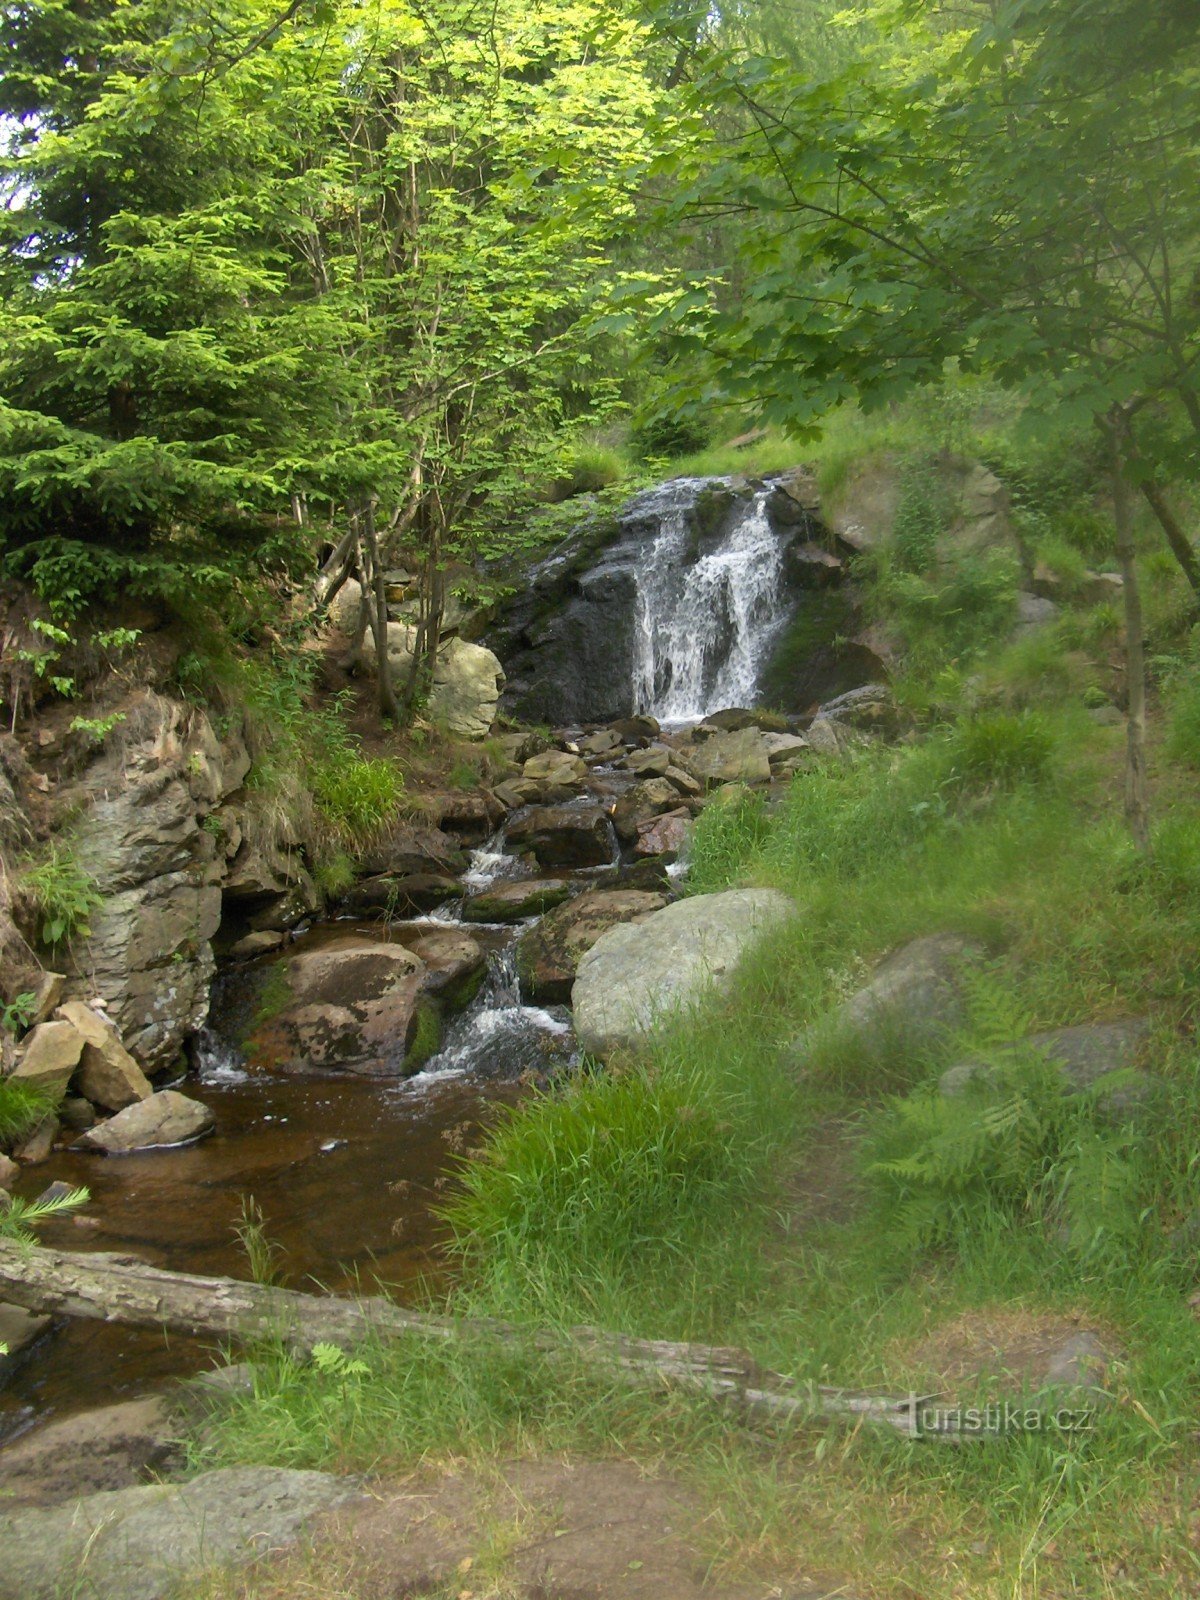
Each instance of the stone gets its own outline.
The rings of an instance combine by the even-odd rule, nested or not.
[[[440,828],[464,845],[475,846],[484,843],[500,824],[505,815],[505,808],[488,789],[469,791],[447,791],[422,798],[436,811]]]
[[[740,732],[749,729],[757,729],[762,732],[778,732],[787,731],[788,719],[779,713],[764,709],[728,708],[712,714],[699,723],[693,731],[695,737],[699,740],[707,739],[716,733]]]
[[[856,1040],[871,1048],[891,1046],[907,1049],[925,1047],[961,1027],[967,1018],[961,981],[965,969],[982,958],[981,948],[958,934],[944,933],[920,937],[895,950],[878,963],[868,982],[833,1010],[791,1047],[801,1066],[816,1035],[831,1035],[839,1039]]]
[[[644,713],[616,720],[611,725],[612,730],[625,744],[639,744],[644,741],[657,739],[661,730],[659,722],[652,716]]]
[[[577,868],[607,864],[614,854],[610,820],[603,808],[595,805],[565,806],[537,807],[510,823],[506,835],[506,848],[513,854],[533,853],[542,868]]]
[[[10,1191],[20,1175],[20,1167],[7,1155],[0,1151],[0,1188]]]
[[[467,869],[467,859],[459,841],[440,828],[424,826],[404,821],[396,821],[375,836],[358,857],[359,869],[364,876],[403,876],[429,873],[452,876]]]
[[[498,783],[494,789],[495,797],[510,811],[522,809],[526,805],[533,803],[540,798],[542,791],[538,784],[522,778]]]
[[[809,741],[802,736],[793,734],[766,734],[763,741],[770,768],[773,774],[806,755],[810,748]]]
[[[813,541],[806,540],[794,544],[786,551],[785,560],[789,577],[794,584],[803,588],[824,588],[839,583],[845,575],[845,563],[839,556]]]
[[[111,1155],[128,1154],[147,1149],[169,1148],[192,1143],[212,1132],[215,1126],[215,1117],[208,1107],[173,1090],[162,1090],[125,1108],[114,1116],[83,1133],[78,1142],[78,1147]]]
[[[689,753],[687,764],[693,775],[710,787],[727,782],[738,782],[750,784],[764,784],[770,781],[771,771],[763,734],[755,727],[747,727],[740,730],[713,733]]]
[[[580,743],[580,753],[586,757],[608,759],[616,752],[624,748],[620,735],[611,728],[599,730],[585,737]]]
[[[890,736],[897,731],[899,719],[894,697],[887,685],[875,683],[850,690],[821,705],[818,712],[819,718],[842,727],[869,733],[877,733]]]
[[[572,994],[576,1030],[582,1050],[603,1060],[619,1052],[636,1049],[658,1022],[695,1005],[709,992],[726,988],[743,956],[761,937],[780,928],[795,910],[787,896],[770,889],[737,889],[714,895],[697,896],[669,905],[641,921],[608,929],[581,957]]]
[[[632,751],[620,764],[623,769],[636,774],[641,777],[664,776],[672,763],[672,752],[664,745],[651,745],[646,748]]]
[[[561,787],[577,788],[586,782],[588,775],[587,766],[581,758],[568,752],[552,749],[534,755],[525,761],[521,776],[540,785],[551,784]]]
[[[420,873],[402,877],[381,876],[364,879],[353,885],[343,897],[343,902],[349,910],[360,912],[382,910],[392,918],[426,913],[463,894],[462,885],[458,879],[434,873]]]
[[[62,1127],[71,1132],[81,1132],[95,1125],[97,1118],[95,1109],[90,1101],[81,1096],[67,1096],[58,1107]]]
[[[486,953],[476,939],[460,929],[452,927],[418,927],[407,933],[402,932],[398,935],[424,966],[423,989],[453,1011],[460,1009],[474,997],[486,974]]]
[[[407,671],[416,645],[418,630],[415,625],[401,621],[389,621],[386,630],[386,652],[393,679]],[[361,643],[361,660],[366,669],[374,674],[377,664],[377,652],[373,627],[368,627]]]
[[[164,1398],[156,1396],[88,1410],[44,1425],[0,1450],[0,1506],[58,1503],[71,1497],[146,1483],[152,1476],[181,1468],[185,1459],[177,1425]]]
[[[475,923],[511,923],[542,914],[566,900],[571,892],[570,882],[560,879],[533,879],[500,883],[464,901],[463,920]]]
[[[323,1473],[256,1466],[216,1469],[182,1484],[141,1485],[86,1496],[49,1508],[20,1508],[0,1513],[0,1544],[6,1555],[0,1570],[0,1600],[59,1600],[63,1594],[87,1594],[90,1600],[162,1600],[188,1590],[188,1579],[215,1568],[237,1567],[295,1544],[322,1514],[360,1497],[357,1481]]]
[[[642,824],[665,812],[678,806],[679,791],[666,777],[657,777],[635,784],[618,799],[613,811],[613,824],[619,838],[627,843],[635,839]]]
[[[153,1091],[144,1073],[122,1043],[114,1027],[107,1018],[79,1002],[72,1001],[60,1006],[58,1014],[74,1027],[85,1041],[76,1081],[79,1092],[94,1104],[116,1112],[149,1096]]]
[[[1121,1080],[1098,1092],[1098,1103],[1108,1111],[1120,1113],[1137,1110],[1152,1096],[1159,1083],[1151,1075],[1134,1070],[1152,1026],[1148,1018],[1130,1018],[1104,1023],[1094,1023],[1030,1034],[1020,1044],[1042,1054],[1058,1068],[1066,1093],[1075,1094],[1089,1091],[1110,1074],[1122,1073]],[[941,1092],[950,1097],[961,1093],[972,1083],[986,1082],[993,1068],[982,1061],[965,1061],[947,1068],[938,1082]]]
[[[420,957],[400,943],[346,933],[312,949],[303,949],[255,969],[259,1004],[241,1045],[251,1067],[287,1073],[308,1070],[350,1072],[357,1075],[400,1077],[413,1069],[422,1015],[425,972]]]
[[[635,856],[655,858],[668,863],[676,860],[686,849],[693,827],[690,813],[685,810],[676,810],[639,825],[634,850]]]
[[[2,1388],[20,1358],[51,1328],[53,1319],[48,1315],[31,1312],[26,1308],[0,1301],[0,1346],[6,1353],[0,1355],[0,1388]],[[0,1452],[0,1504],[4,1500],[5,1478],[3,1468],[7,1452]]]
[[[517,961],[523,1000],[540,1005],[569,1004],[579,960],[604,932],[619,924],[639,921],[668,904],[666,894],[628,889],[591,889],[553,910],[518,940]]]
[[[59,1131],[59,1120],[57,1115],[51,1114],[41,1120],[37,1125],[13,1150],[13,1154],[18,1161],[27,1165],[39,1164],[50,1156]]]
[[[91,874],[103,899],[89,918],[89,933],[71,941],[66,997],[74,1000],[102,996],[122,1041],[144,1071],[152,1074],[176,1064],[185,1043],[204,1023],[215,964],[210,943],[222,916],[217,840],[200,823],[238,772],[226,770],[226,761],[247,759],[223,748],[206,716],[194,707],[139,688],[123,700],[120,738],[108,741],[59,797],[63,812],[76,812],[79,865]]]
[[[1085,575],[1084,581],[1079,595],[1085,604],[1094,605],[1106,603],[1121,605],[1123,596],[1123,580],[1120,574],[1108,572],[1098,573],[1089,571]]]
[[[330,624],[339,632],[353,638],[356,634],[362,606],[363,589],[360,583],[352,577],[346,579],[329,602],[327,613]]]
[[[262,930],[251,933],[236,941],[229,950],[229,955],[236,959],[249,959],[266,954],[281,947],[285,939],[284,933],[279,930]]]
[[[62,999],[67,983],[67,975],[44,969],[40,975],[34,997],[30,1020],[30,1025],[35,1025],[48,1019]]]
[[[25,1082],[45,1096],[52,1104],[61,1100],[82,1056],[85,1041],[81,1034],[69,1021],[57,1020],[38,1023],[25,1038],[15,1067],[10,1075],[13,1080]]]
[[[839,756],[851,741],[845,734],[840,734],[837,725],[818,715],[811,723],[806,736],[809,747],[815,754],[826,757]]]
[[[1052,1353],[1047,1363],[1042,1381],[1044,1386],[1102,1391],[1110,1360],[1110,1354],[1099,1336],[1091,1330],[1084,1330],[1068,1339]]]
[[[455,636],[439,646],[428,703],[428,716],[444,725],[450,733],[466,739],[477,740],[486,738],[495,720],[505,674],[497,655],[483,646]]]
[[[1022,637],[1046,627],[1053,622],[1059,613],[1059,606],[1049,599],[1023,591],[1017,595],[1017,614],[1013,632],[1015,637]]]
[[[550,742],[543,734],[530,730],[519,730],[499,735],[496,741],[505,759],[515,765],[520,766],[528,759],[551,748]]]
[[[699,797],[703,792],[703,785],[697,780],[677,765],[669,765],[664,773],[664,777],[679,793],[688,797]]]

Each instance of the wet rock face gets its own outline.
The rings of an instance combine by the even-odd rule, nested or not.
[[[73,941],[67,993],[73,998],[102,997],[123,1040],[143,1069],[152,1075],[177,1061],[184,1043],[204,1022],[214,964],[210,942],[221,918],[220,863],[213,836],[200,826],[204,815],[244,778],[248,760],[240,743],[222,747],[206,717],[191,708],[146,691],[132,702],[118,736],[63,797],[66,807],[79,807],[78,858],[94,879],[104,902],[90,915],[90,936]]]
[[[610,822],[606,811],[600,806],[537,807],[508,825],[505,847],[514,854],[531,853],[543,868],[575,868],[604,865],[612,859],[613,849]]]
[[[78,1141],[81,1148],[111,1155],[129,1154],[142,1150],[173,1147],[194,1142],[212,1132],[216,1122],[213,1114],[206,1106],[173,1090],[164,1090],[139,1101],[85,1132]]]
[[[264,967],[259,975],[258,1006],[244,1041],[245,1056],[252,1066],[274,1071],[333,1070],[368,1076],[402,1076],[409,1068],[420,1024],[426,965],[406,946],[347,936]]]

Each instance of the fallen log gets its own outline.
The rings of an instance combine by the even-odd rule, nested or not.
[[[520,1342],[543,1353],[572,1353],[632,1386],[681,1386],[731,1405],[750,1420],[802,1421],[825,1418],[886,1426],[908,1438],[960,1438],[956,1429],[928,1425],[921,1417],[926,1396],[893,1397],[801,1384],[758,1366],[744,1350],[629,1337],[580,1326],[566,1331],[530,1330],[496,1320],[452,1318],[406,1309],[381,1295],[353,1299],[313,1294],[240,1280],[190,1275],[154,1267],[134,1257],[105,1253],[81,1253],[0,1241],[0,1298],[33,1311],[251,1343],[277,1339],[298,1353],[308,1353],[319,1342],[350,1346],[372,1339],[388,1341],[408,1336],[441,1340],[492,1338]]]

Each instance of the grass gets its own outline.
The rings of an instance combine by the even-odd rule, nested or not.
[[[20,1079],[0,1079],[0,1146],[12,1146],[33,1129],[52,1108],[52,1102],[34,1086]]]
[[[458,1278],[438,1309],[516,1323],[515,1337],[367,1348],[364,1372],[295,1364],[276,1350],[263,1353],[254,1398],[233,1403],[209,1432],[208,1457],[399,1471],[423,1460],[546,1452],[627,1453],[697,1485],[711,1506],[703,1558],[721,1579],[802,1574],[865,1595],[939,1600],[1180,1595],[1198,1581],[1190,1518],[1197,1478],[1193,1399],[1200,1372],[1194,1232],[1200,1212],[1200,810],[1191,776],[1197,718],[1177,582],[1147,546],[1148,614],[1170,678],[1168,736],[1153,745],[1154,853],[1138,857],[1119,820],[1123,732],[1088,715],[1113,687],[1111,608],[1065,612],[1056,629],[993,643],[992,604],[917,617],[909,644],[920,661],[901,688],[921,721],[920,738],[812,767],[769,801],[748,791],[702,813],[693,847],[690,890],[707,893],[745,882],[776,886],[795,899],[797,917],[742,965],[734,991],[659,1031],[637,1063],[591,1072],[502,1116],[445,1204]],[[1016,1328],[1099,1327],[1118,1349],[1094,1428],[1071,1434],[1025,1432],[960,1451],[808,1424],[765,1433],[677,1390],[631,1391],[521,1337],[520,1329],[591,1324],[637,1334],[743,1345],[774,1370],[807,1380],[896,1391],[948,1387],[934,1354],[956,1329],[1000,1320]],[[875,958],[911,938],[943,929],[968,934],[980,948],[966,1021],[952,1036],[864,1035],[834,1024]],[[1150,1058],[1162,1088],[1138,1122],[1120,1121],[1087,1096],[1069,1102],[1038,1057],[1001,1049],[1031,1030],[1143,1014],[1154,1019]],[[826,485],[871,449],[927,448],[932,423],[915,415],[836,420],[814,453]],[[1080,483],[1026,445],[1022,480],[1067,518]],[[996,1065],[992,1081],[951,1106],[933,1088],[948,1062],[970,1057]],[[950,406],[934,421],[948,441],[991,425],[980,396],[968,416]],[[675,469],[726,471],[710,452]]]

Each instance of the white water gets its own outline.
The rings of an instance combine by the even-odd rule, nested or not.
[[[705,480],[682,479],[664,485],[639,502],[639,509],[658,518],[659,528],[637,577],[633,682],[635,708],[670,724],[697,720],[724,708],[753,705],[761,669],[787,611],[783,588],[783,546],[766,518],[767,489],[739,508],[737,520],[721,547],[686,565],[692,533],[691,515]]]

